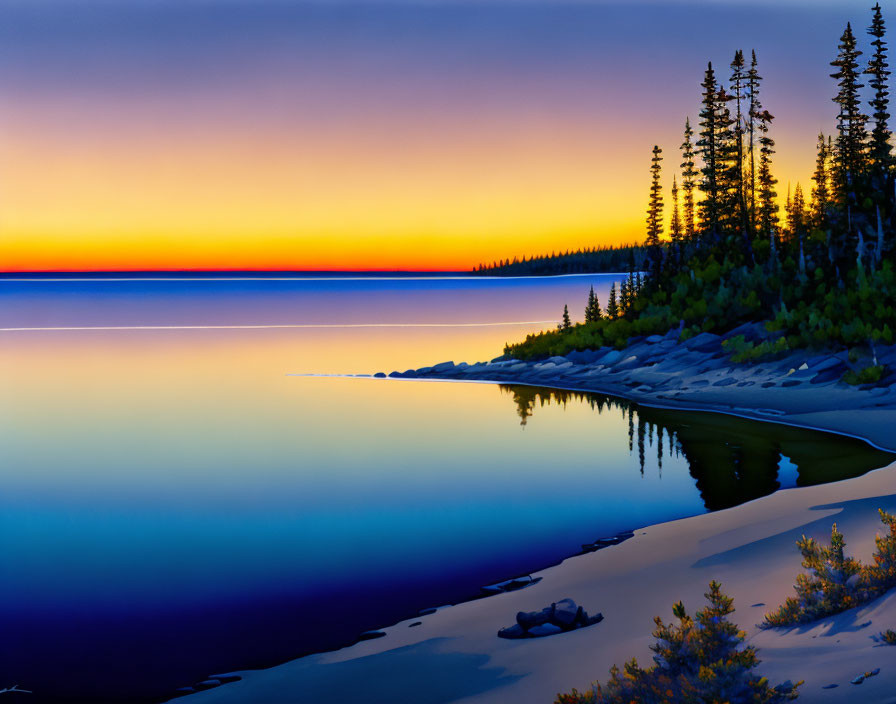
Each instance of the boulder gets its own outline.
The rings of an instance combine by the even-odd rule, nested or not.
[[[552,614],[552,609],[549,607],[540,611],[524,612],[518,612],[516,618],[518,624],[524,629],[528,631],[535,626],[542,625],[550,621]]]
[[[386,636],[386,633],[382,631],[367,631],[359,635],[359,640],[363,641],[375,639]]]
[[[500,629],[498,633],[498,637],[510,639],[515,639],[527,637],[527,633],[519,624],[515,624],[509,627]]]
[[[664,337],[659,335],[651,335],[646,338],[645,342],[648,344],[656,344],[662,342],[664,339]]]
[[[703,332],[683,343],[687,349],[697,352],[710,352],[719,351],[721,344],[721,338],[717,335],[707,332]]]
[[[453,361],[448,361],[441,363],[437,364],[432,367],[432,371],[437,373],[447,371],[452,369],[456,366]]]
[[[373,375],[375,379],[376,378],[386,378],[386,374],[382,372],[378,372]]]
[[[541,625],[535,626],[529,629],[528,632],[531,636],[542,637],[556,634],[564,632],[562,628],[552,623],[546,623]]]
[[[600,363],[606,365],[615,364],[622,356],[622,351],[618,350],[611,350],[599,359]]]
[[[571,599],[565,598],[552,605],[553,615],[552,621],[562,627],[570,627],[575,623],[577,614],[581,608]]]

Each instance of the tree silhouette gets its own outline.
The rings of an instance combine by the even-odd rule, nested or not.
[[[888,69],[887,54],[887,44],[884,40],[885,32],[885,25],[879,2],[874,6],[872,22],[867,33],[875,38],[871,43],[874,48],[874,52],[864,73],[871,76],[869,85],[875,93],[870,103],[873,111],[874,125],[870,135],[869,154],[870,165],[878,170],[886,170],[892,166],[890,139],[891,135],[888,124],[889,115],[888,110],[888,78],[891,73]]]

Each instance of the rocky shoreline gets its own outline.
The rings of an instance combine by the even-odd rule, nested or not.
[[[896,360],[896,346],[877,347],[877,363],[888,369],[878,384],[850,385],[841,380],[852,365],[847,351],[820,353],[796,350],[759,363],[734,363],[722,343],[741,334],[748,339],[758,334],[758,325],[746,324],[721,336],[706,332],[680,342],[678,330],[635,340],[623,350],[605,347],[537,361],[524,361],[502,356],[489,362],[467,363],[446,362],[418,369],[374,374],[377,378],[471,381],[542,386],[619,396],[649,406],[716,412],[836,432],[861,438],[885,450],[896,450],[896,439],[890,429],[896,424]],[[868,422],[870,412],[874,413],[874,422]]]

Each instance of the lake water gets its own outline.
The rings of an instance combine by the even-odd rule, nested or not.
[[[783,487],[839,479],[885,465],[892,457],[857,441],[725,417],[644,409],[604,397],[491,385],[293,376],[402,370],[449,359],[479,361],[499,355],[504,344],[556,321],[565,302],[576,316],[593,284],[603,302],[613,276],[544,279],[320,277],[247,280],[0,281],[0,619],[0,686],[18,685],[36,692],[28,701],[151,701],[221,671],[266,665],[351,642],[360,632],[410,616],[420,609],[477,596],[479,587],[552,564],[601,536],[740,503]]]

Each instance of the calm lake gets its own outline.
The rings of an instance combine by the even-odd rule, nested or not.
[[[35,690],[29,701],[153,701],[217,672],[263,666],[351,642],[361,632],[413,615],[417,610],[478,596],[482,586],[537,569],[579,552],[583,544],[621,531],[730,506],[787,487],[840,479],[886,465],[893,457],[852,439],[718,416],[653,410],[598,396],[492,385],[297,376],[401,370],[447,360],[482,361],[499,355],[505,342],[555,323],[565,303],[579,320],[591,284],[605,304],[612,275],[542,279],[352,277],[138,280],[0,280],[0,625],[0,684]]]

